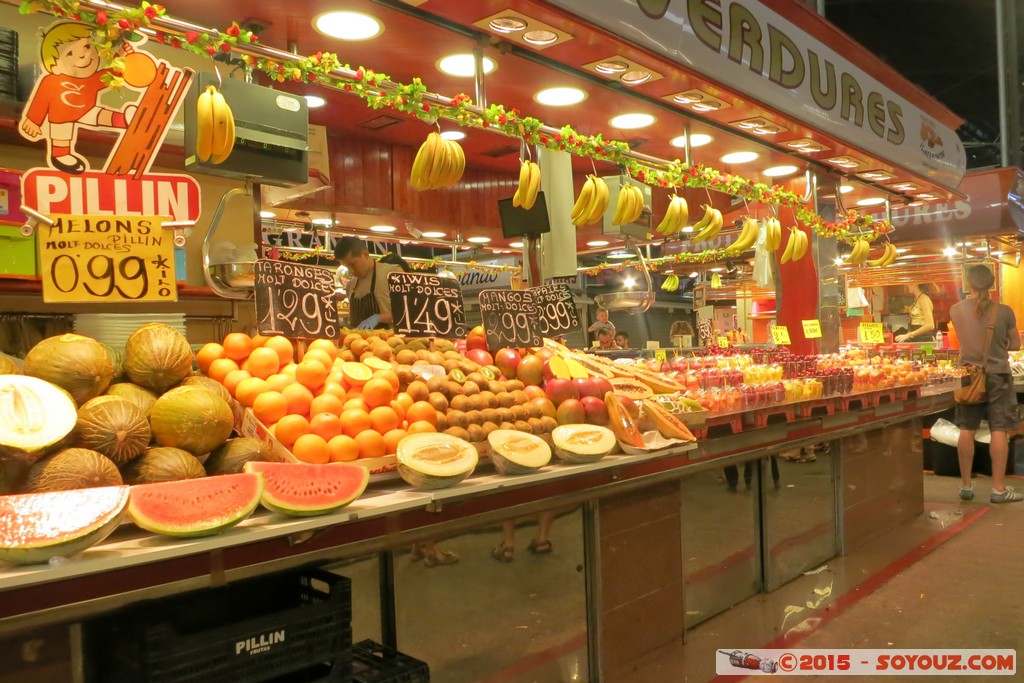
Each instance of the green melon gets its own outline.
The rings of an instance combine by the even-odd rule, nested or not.
[[[21,374],[21,369],[17,362],[11,357],[0,352],[0,375],[11,374]]]
[[[105,486],[117,486],[123,483],[120,473],[112,461],[98,452],[82,448],[70,448],[36,462],[29,470],[24,487],[25,492],[35,493],[49,491],[62,491]]]
[[[615,433],[603,426],[587,424],[573,424],[558,426],[552,433],[555,454],[563,461],[569,464],[585,464],[598,461],[613,451],[617,445]]]
[[[155,533],[180,537],[192,537],[212,535],[234,526],[249,516],[259,504],[263,489],[263,475],[243,473],[183,481],[143,484],[132,487],[128,508],[130,516],[139,527]]]
[[[99,452],[109,458],[117,465],[122,465],[140,455],[149,445],[151,437],[150,427],[145,415],[135,404],[125,399],[114,396],[100,396],[89,401],[79,409],[74,439],[76,445]]]
[[[185,378],[179,386],[192,386],[204,389],[212,393],[230,404],[232,397],[230,393],[224,385],[209,377],[198,375],[193,375]]]
[[[425,433],[417,433],[405,437],[399,442],[396,457],[400,476],[412,486],[423,489],[440,489],[454,486],[472,474],[478,462],[478,454],[476,448],[467,441],[447,434]]]
[[[104,540],[118,525],[125,511],[129,497],[129,486],[113,486],[80,490],[0,496],[0,560],[20,564],[44,563],[55,557],[68,557]]]
[[[129,338],[125,346],[124,367],[125,371],[132,382],[161,393],[178,384],[188,375],[192,368],[193,354],[187,339],[175,329],[163,323],[150,323],[136,330]]]
[[[62,447],[70,438],[77,419],[76,403],[66,391],[48,382],[34,377],[17,375],[0,375],[0,458],[10,458],[27,461],[33,461]]]
[[[169,447],[158,447],[147,450],[122,468],[122,474],[126,483],[133,484],[138,484],[201,478],[206,476],[206,472],[203,466],[195,456],[188,452],[180,449]]]
[[[124,375],[124,369],[123,365],[124,361],[124,353],[123,349],[119,350],[107,344],[102,344],[105,351],[112,362],[113,372],[112,381],[119,381]]]
[[[255,438],[247,437],[228,439],[222,446],[211,452],[204,464],[206,471],[209,475],[215,475],[232,474],[242,472],[247,462],[261,462],[274,460],[271,454],[261,441]]]
[[[113,364],[102,344],[91,338],[73,334],[65,334],[60,336],[47,338],[35,345],[26,356],[23,369],[24,374],[45,380],[68,391],[79,406],[103,393],[111,382],[114,371]]]
[[[233,413],[228,404],[205,389],[191,386],[174,388],[160,397],[151,408],[150,423],[153,436],[157,444],[183,449],[197,456],[206,454],[221,446],[227,439],[233,430]]]
[[[344,463],[326,464],[249,462],[244,465],[245,472],[263,474],[264,486],[260,504],[273,512],[289,516],[315,516],[334,512],[350,504],[363,493],[369,481],[369,470],[361,465]]]
[[[490,449],[490,458],[498,472],[503,475],[516,475],[533,473],[547,465],[551,459],[551,448],[544,440],[534,434],[508,429],[497,429],[488,434],[487,438]]]
[[[113,384],[106,390],[106,395],[111,396],[115,396],[129,401],[141,410],[144,415],[148,418],[152,405],[156,402],[158,395],[150,390],[130,382],[123,382],[121,383]]]

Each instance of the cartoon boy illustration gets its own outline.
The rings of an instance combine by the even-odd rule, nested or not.
[[[100,93],[107,88],[102,79],[107,70],[100,70],[100,55],[90,40],[93,29],[84,23],[62,22],[51,26],[41,40],[41,64],[48,74],[39,79],[24,111],[20,127],[23,136],[33,141],[44,134],[44,122],[49,126],[45,133],[49,147],[49,167],[71,174],[82,174],[88,167],[86,160],[74,152],[78,125],[98,128],[125,129],[137,107],[131,104],[118,111],[100,106],[98,102]],[[127,41],[122,49],[126,55],[134,50]]]

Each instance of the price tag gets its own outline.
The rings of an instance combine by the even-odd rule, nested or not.
[[[882,323],[869,323],[863,322],[859,324],[858,331],[859,341],[866,343],[884,343],[884,332]]]
[[[663,363],[667,361],[667,355],[665,349],[659,349],[655,350],[654,357],[659,362]]]
[[[555,337],[579,328],[578,312],[571,292],[568,286],[564,284],[550,284],[529,289],[534,294],[534,304],[536,308],[536,316],[533,320],[536,327],[536,332],[542,337]]]
[[[515,348],[542,345],[542,339],[534,322],[537,316],[533,290],[484,290],[479,293],[479,303],[488,347],[494,349],[509,347]]]
[[[791,344],[788,328],[785,326],[779,326],[777,325],[772,327],[772,334],[773,342],[777,345],[787,345]]]
[[[425,273],[392,272],[388,276],[388,285],[394,322],[393,326],[396,333],[404,335],[456,339],[465,337],[468,332],[461,286],[456,280]]]
[[[922,348],[924,355],[929,356],[933,355],[934,347],[931,345],[923,345]]]
[[[152,216],[72,215],[55,215],[53,225],[39,227],[38,238],[44,302],[78,302],[177,301],[177,290],[175,283],[173,233],[162,228],[165,218]]]
[[[822,334],[821,335],[820,321],[816,319],[814,320],[803,320],[802,322],[804,333],[804,337],[807,339],[821,338]]]
[[[282,261],[262,259],[255,263],[255,295],[258,332],[262,335],[281,335],[286,337],[304,339],[337,339],[339,331],[333,273],[325,268]]]
[[[728,348],[729,344],[728,337],[724,336],[719,336],[717,339],[717,343],[719,348]]]

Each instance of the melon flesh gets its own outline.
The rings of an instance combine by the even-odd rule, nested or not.
[[[0,380],[0,457],[9,457],[31,462],[46,454],[58,449],[71,435],[77,420],[77,408],[70,395],[53,384],[34,377],[15,375],[1,375]]]
[[[551,450],[547,443],[538,436],[517,430],[499,429],[491,432],[487,437],[491,450],[491,459],[499,473],[505,475],[529,474],[535,472],[548,464],[551,458]]]
[[[0,560],[20,564],[43,563],[54,557],[67,557],[104,540],[118,525],[126,508],[129,496],[129,486],[113,486],[69,491],[0,496]]]
[[[405,437],[399,442],[396,455],[399,475],[409,484],[420,489],[440,489],[454,486],[472,474],[478,462],[478,454],[475,447],[467,441],[451,435],[431,433],[417,433]]]
[[[242,473],[201,479],[145,484],[132,487],[128,510],[133,521],[140,527],[154,533],[179,537],[196,537],[216,534],[237,524],[248,517],[258,505],[263,491],[263,475]]]
[[[258,462],[251,461],[244,464],[244,472],[263,474],[264,486],[261,503],[265,508],[277,513],[290,516],[314,516],[334,512],[356,500],[364,491],[369,481],[369,470],[361,465],[341,463],[322,465],[315,464]]]

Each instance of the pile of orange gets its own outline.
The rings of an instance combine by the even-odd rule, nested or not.
[[[310,342],[300,360],[296,363],[296,350],[291,341],[283,337],[249,336],[243,333],[230,333],[221,344],[208,343],[196,355],[198,367],[206,374],[224,385],[236,400],[248,407],[276,438],[300,460],[314,464],[380,457],[396,453],[399,440],[411,433],[436,431],[437,411],[428,401],[415,401],[407,393],[401,392],[395,364],[364,349],[339,349],[332,341],[320,339]]]

